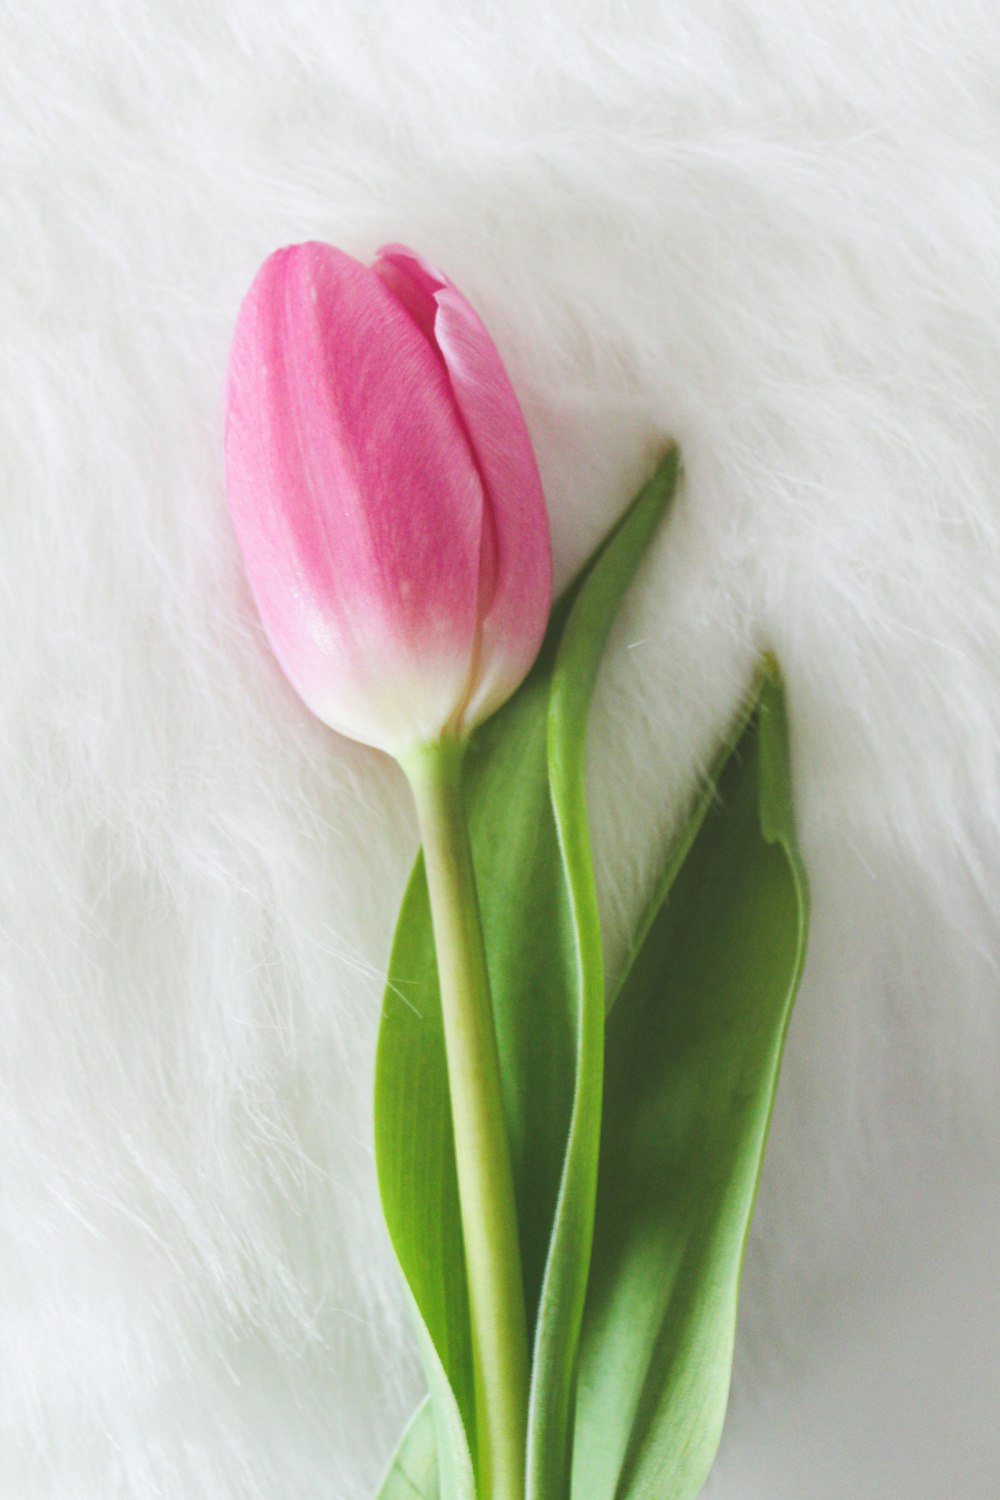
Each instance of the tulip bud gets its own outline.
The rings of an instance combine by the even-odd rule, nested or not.
[[[540,646],[551,601],[551,552],[543,492],[525,421],[498,353],[476,312],[449,281],[414,253],[398,245],[384,248],[371,268],[329,245],[308,243],[277,251],[263,264],[240,310],[230,361],[225,442],[227,491],[232,518],[263,625],[285,673],[317,717],[344,734],[395,753],[445,737],[462,737],[503,703],[526,675]]]

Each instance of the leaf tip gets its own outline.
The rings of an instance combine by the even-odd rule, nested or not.
[[[764,652],[761,664],[761,685],[758,713],[759,799],[761,829],[766,842],[783,844],[791,851],[797,849],[791,778],[788,718],[783,679],[779,662],[773,652]]]

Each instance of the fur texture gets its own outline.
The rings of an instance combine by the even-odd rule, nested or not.
[[[1000,153],[997,9],[978,0],[848,0],[844,3],[534,0],[483,10],[447,1],[49,4],[6,9],[0,67],[4,103],[3,326],[3,954],[0,1494],[8,1500],[357,1500],[370,1496],[420,1379],[377,1203],[370,1144],[370,1083],[381,969],[415,837],[404,781],[391,764],[311,721],[271,661],[242,574],[221,487],[222,383],[235,312],[257,266],[275,245],[317,236],[367,259],[386,239],[410,242],[451,273],[487,319],[523,400],[546,482],[561,580],[619,510],[669,433],[684,446],[687,486],[611,645],[592,724],[593,806],[612,964],[681,806],[737,701],[760,643],[777,648],[790,686],[799,815],[816,905],[808,972],[793,1027],[746,1274],[733,1404],[711,1500],[993,1500],[1000,1489],[995,1241],[1000,1150],[997,878],[1000,874]]]

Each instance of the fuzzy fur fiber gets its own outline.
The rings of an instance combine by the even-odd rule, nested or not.
[[[370,1496],[420,1379],[377,1203],[370,1140],[371,1069],[382,965],[416,834],[403,780],[390,763],[321,729],[280,678],[255,619],[223,503],[220,451],[222,380],[236,308],[258,264],[275,245],[318,236],[366,257],[384,240],[408,241],[444,266],[487,318],[523,399],[549,495],[559,579],[567,577],[674,434],[685,450],[687,485],[612,640],[592,722],[592,795],[610,954],[619,951],[675,817],[737,701],[759,644],[777,649],[789,682],[800,827],[814,893],[814,929],[747,1264],[733,1401],[710,1500],[995,1500],[1000,1490],[1000,1321],[995,1246],[1000,1219],[1000,429],[1000,25],[990,0],[635,1],[533,0],[480,9],[449,0],[52,1],[3,9],[3,282],[2,893],[0,1492],[3,1500],[359,1500]]]

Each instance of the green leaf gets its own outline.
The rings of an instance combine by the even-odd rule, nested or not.
[[[387,1224],[416,1309],[420,1347],[432,1400],[436,1446],[442,1472],[434,1479],[443,1500],[475,1500],[470,1434],[474,1432],[473,1383],[465,1272],[434,952],[425,939],[430,930],[429,902],[422,861],[419,857],[407,888],[392,950],[380,1032],[375,1084],[375,1141],[380,1190]]]
[[[795,844],[784,698],[776,669],[770,664],[760,678],[752,721],[741,726],[734,751],[720,757],[716,795],[709,785],[698,799],[645,918],[608,1024],[604,1118],[594,1250],[583,1331],[572,1500],[694,1500],[707,1477],[720,1437],[728,1394],[741,1269],[790,1013],[803,962],[807,920],[806,882]]]
[[[550,791],[573,921],[576,968],[576,1048],[574,1092],[567,1147],[538,1313],[529,1410],[527,1500],[554,1500],[569,1493],[576,1359],[587,1286],[594,1221],[603,1087],[605,1003],[602,942],[590,844],[585,789],[587,715],[606,638],[622,598],[651,539],[676,484],[680,461],[675,450],[654,477],[593,566],[572,608],[561,639],[550,688],[548,750]]]
[[[556,608],[537,666],[508,705],[476,734],[467,761],[467,801],[492,988],[519,1215],[528,1316],[539,1323],[539,1372],[532,1383],[532,1431],[552,1434],[553,1452],[566,1463],[565,1426],[569,1419],[573,1353],[581,1315],[599,1134],[600,1036],[593,1017],[603,1013],[603,994],[593,989],[601,970],[581,781],[586,713],[604,640],[622,592],[674,490],[679,462],[672,451],[597,555],[618,560],[602,572],[591,565]],[[476,1429],[464,1262],[432,930],[422,864],[419,859],[404,899],[389,965],[376,1068],[376,1157],[386,1222],[425,1331],[425,1355],[435,1412],[442,1500],[466,1500],[469,1439]],[[566,1480],[537,1495],[553,1500],[569,1488]],[[535,1446],[542,1472],[549,1470],[549,1447]],[[549,704],[554,672],[559,678],[550,729]],[[563,655],[559,644],[568,617],[572,626]]]
[[[429,1397],[415,1411],[405,1431],[379,1491],[378,1500],[428,1500],[438,1494],[437,1446],[435,1441],[433,1415]]]

